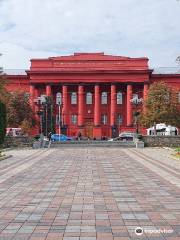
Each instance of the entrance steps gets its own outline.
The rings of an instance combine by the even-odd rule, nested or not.
[[[78,141],[60,142],[52,142],[51,144],[51,148],[72,147],[114,147],[131,148],[135,148],[136,146],[134,142],[130,141],[125,142],[121,141],[109,142],[111,141],[90,141],[86,141],[80,140],[82,141]]]

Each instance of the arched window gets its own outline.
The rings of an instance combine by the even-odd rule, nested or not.
[[[77,93],[76,92],[72,92],[71,95],[71,104],[77,104]]]
[[[92,104],[92,93],[91,92],[87,92],[86,95],[86,104]]]
[[[59,91],[57,94],[56,92],[56,104],[62,104],[62,95]]]
[[[107,104],[107,92],[102,92],[101,97],[101,104]]]
[[[117,92],[117,104],[122,104],[122,92]]]

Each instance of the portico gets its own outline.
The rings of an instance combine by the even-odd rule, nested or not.
[[[56,97],[59,93],[61,97],[61,124],[66,134],[72,136],[76,136],[77,132],[81,131],[82,135],[91,138],[97,138],[114,136],[118,135],[121,130],[134,130],[133,122],[134,124],[133,113],[134,109],[130,100],[134,97],[142,98],[146,99],[148,88],[150,71],[148,67],[148,58],[134,58],[106,55],[103,53],[88,54],[90,53],[76,53],[71,56],[54,57],[46,59],[31,59],[31,69],[27,73],[30,80],[30,102],[34,111],[38,109],[37,103],[33,100],[38,96],[45,95],[52,98],[53,112],[52,111],[56,132],[58,129],[58,107],[56,103]]]

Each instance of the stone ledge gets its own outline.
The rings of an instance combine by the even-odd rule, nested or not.
[[[51,144],[51,148],[62,147],[135,147],[135,143],[133,142],[116,142],[100,141],[72,141],[68,142],[52,142]]]
[[[180,135],[176,136],[143,136],[143,141],[145,142],[145,146],[156,147],[176,147],[180,146]]]

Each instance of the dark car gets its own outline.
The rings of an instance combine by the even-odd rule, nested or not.
[[[133,141],[135,137],[135,133],[131,132],[122,132],[118,137],[109,139],[108,141]]]
[[[133,141],[135,136],[135,133],[131,132],[123,132],[119,135],[118,139],[119,138],[118,140],[127,141]]]

